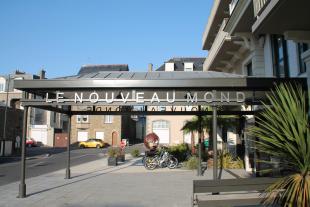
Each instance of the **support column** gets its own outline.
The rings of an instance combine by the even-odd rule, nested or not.
[[[25,198],[26,196],[26,192],[25,175],[25,169],[26,165],[25,161],[26,153],[26,145],[27,127],[28,107],[29,106],[25,106],[24,108],[23,121],[23,133],[22,138],[21,155],[21,169],[19,189],[19,193],[18,198]]]
[[[72,115],[70,113],[68,116],[69,120],[68,121],[68,129],[67,144],[67,162],[66,175],[65,179],[71,179],[70,164],[70,152],[71,136],[71,119]]]
[[[213,136],[213,180],[217,180],[217,107],[215,106],[211,107],[213,108],[212,120],[212,124],[213,130],[212,128]]]
[[[201,137],[202,131],[202,118],[200,113],[198,116],[199,125],[198,136],[198,161],[197,176],[202,176],[202,165],[201,167],[202,161],[202,151],[201,149],[202,145],[201,147],[202,141]],[[201,110],[201,106],[199,106],[199,111]]]

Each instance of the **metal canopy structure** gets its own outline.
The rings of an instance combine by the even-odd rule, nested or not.
[[[200,119],[202,115],[212,115],[213,119],[213,143],[217,143],[217,115],[252,115],[258,112],[252,109],[241,111],[240,109],[242,105],[260,105],[261,101],[265,100],[266,96],[275,85],[284,82],[292,82],[299,83],[306,88],[306,78],[299,78],[283,79],[259,77],[248,77],[239,75],[217,72],[122,72],[97,72],[59,78],[54,79],[34,80],[16,80],[14,84],[16,89],[22,90],[24,93],[21,103],[24,107],[24,118],[22,144],[21,165],[21,181],[19,189],[19,198],[26,198],[25,170],[25,160],[28,107],[34,107],[52,111],[69,115],[69,133],[67,141],[67,148],[68,154],[67,159],[66,178],[70,180],[70,143],[71,119],[72,115],[121,115],[125,114],[136,115],[197,115]],[[217,180],[217,148],[214,144],[214,165],[213,178]],[[152,109],[153,106],[168,106],[168,111],[157,111]],[[193,106],[194,110],[188,111],[175,108],[177,106]],[[212,106],[212,111],[203,110],[204,106]],[[218,110],[218,106],[236,110]],[[199,147],[199,159],[201,162],[201,147]],[[198,175],[201,175],[201,165],[199,165],[198,171]],[[201,146],[201,135],[199,145]],[[141,109],[138,111],[136,106]]]

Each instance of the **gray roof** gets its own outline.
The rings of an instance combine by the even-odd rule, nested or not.
[[[98,72],[103,71],[129,71],[129,68],[127,64],[111,64],[109,65],[86,65],[82,66],[79,72],[78,71],[78,75],[83,75],[85,74]]]
[[[184,71],[184,63],[190,62],[188,63],[191,63],[191,61],[194,65],[193,71],[203,71],[203,64],[206,58],[198,57],[183,57],[177,58],[179,57],[175,57],[173,58],[164,63],[175,63],[175,71]],[[165,64],[164,64],[160,66],[156,71],[165,71]]]
[[[84,73],[73,76],[70,76],[58,78],[55,79],[59,80],[63,79],[68,80],[84,79],[117,80],[167,80],[172,79],[176,80],[180,79],[211,78],[223,78],[244,77],[243,75],[239,75],[235,74],[220,72],[210,71],[206,72],[198,71],[190,72],[178,71],[170,72],[164,71],[142,72],[137,72],[121,71],[117,72],[109,71],[98,71],[100,72]],[[52,78],[48,80],[53,80]]]
[[[134,88],[143,90],[148,88],[173,89],[181,88],[187,90],[195,88],[208,89],[212,90],[221,89],[238,90],[241,88],[248,90],[252,88],[261,89],[269,89],[273,87],[275,83],[286,82],[290,80],[298,82],[306,83],[306,78],[296,78],[284,79],[260,77],[248,77],[241,75],[212,71],[204,72],[197,71],[191,72],[167,72],[163,71],[147,72],[131,72],[127,71],[113,72],[99,72],[53,79],[25,80],[19,80],[15,81],[16,90],[18,89],[32,93],[41,93],[45,91],[64,90],[75,90],[115,89],[121,88],[124,89]]]

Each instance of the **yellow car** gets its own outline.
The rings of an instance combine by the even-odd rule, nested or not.
[[[90,139],[86,141],[84,141],[79,143],[79,147],[82,148],[102,148],[106,145],[105,144],[102,140],[98,139]]]

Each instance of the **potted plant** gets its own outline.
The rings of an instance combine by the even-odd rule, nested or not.
[[[118,165],[117,160],[118,162],[119,149],[114,147],[110,147],[112,148],[109,148],[108,153],[108,166],[116,166]]]
[[[117,157],[118,161],[123,162],[125,162],[125,154],[124,150],[119,148],[119,152]]]

